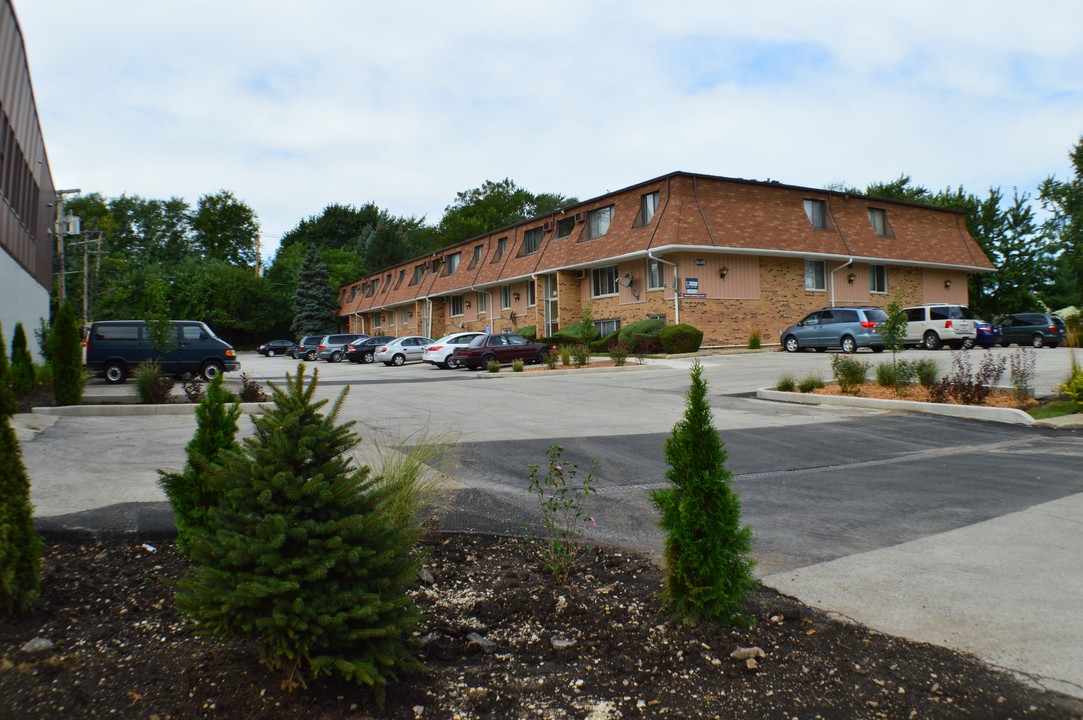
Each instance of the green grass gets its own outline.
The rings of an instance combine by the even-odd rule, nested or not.
[[[1079,408],[1076,403],[1070,400],[1056,400],[1026,411],[1036,419],[1046,419],[1070,415],[1079,412]]]

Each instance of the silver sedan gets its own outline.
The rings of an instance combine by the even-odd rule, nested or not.
[[[374,352],[374,360],[381,362],[388,366],[400,366],[409,361],[421,361],[426,347],[432,343],[432,339],[422,336],[404,336],[379,346]]]

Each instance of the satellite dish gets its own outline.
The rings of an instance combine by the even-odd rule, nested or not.
[[[630,273],[626,273],[622,279],[622,283],[625,287],[630,288],[633,282],[633,277]]]

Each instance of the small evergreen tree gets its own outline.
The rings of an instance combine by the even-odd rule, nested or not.
[[[722,439],[714,426],[701,364],[697,360],[693,365],[684,418],[676,424],[664,447],[669,469],[666,474],[671,486],[653,492],[651,498],[661,514],[660,524],[666,535],[664,553],[664,596],[671,611],[678,619],[690,624],[702,621],[716,621],[732,624],[749,624],[750,620],[743,614],[744,596],[755,583],[752,573],[754,562],[749,556],[751,549],[751,529],[747,526],[742,527],[739,498],[729,485],[733,474],[724,466],[727,456]]]
[[[196,409],[197,430],[186,448],[187,460],[183,473],[168,473],[159,471],[159,483],[169,500],[174,512],[178,535],[177,545],[179,551],[186,555],[190,552],[190,535],[197,529],[206,527],[210,510],[221,504],[220,490],[212,481],[208,469],[217,459],[220,452],[240,449],[235,437],[241,412],[238,404],[230,404],[231,395],[224,387],[221,373],[209,383],[206,394]]]
[[[907,331],[908,317],[903,311],[901,293],[896,291],[891,301],[885,309],[888,319],[879,324],[878,330],[885,348],[891,350],[894,385],[898,391],[900,374],[897,361],[897,353],[904,350]]]
[[[334,332],[336,325],[335,316],[338,306],[335,292],[329,282],[329,272],[315,246],[310,246],[298,275],[297,286],[293,299],[294,318],[291,329],[297,337]]]
[[[40,592],[40,571],[41,541],[34,529],[29,477],[22,461],[20,443],[9,421],[17,409],[11,390],[5,344],[0,330],[0,616],[11,616],[28,611],[36,602]]]
[[[336,423],[349,388],[344,389],[327,415],[319,412],[328,400],[313,401],[318,372],[306,388],[302,363],[294,380],[288,375],[285,389],[272,384],[274,406],[253,420],[255,435],[244,440],[240,451],[222,453],[208,472],[222,490],[224,503],[210,512],[208,527],[192,532],[191,556],[195,563],[178,586],[177,604],[207,633],[246,636],[259,642],[262,663],[284,673],[284,688],[305,687],[305,678],[333,674],[370,687],[381,704],[387,682],[396,678],[397,669],[421,667],[406,647],[420,616],[405,590],[416,578],[421,556],[413,550],[420,536],[420,524],[397,521],[401,483],[384,483],[370,476],[369,469],[351,462],[348,452],[360,442],[350,423]]]
[[[53,366],[53,392],[55,401],[59,406],[81,404],[84,385],[81,330],[75,314],[70,304],[65,302],[58,308],[50,336],[53,345],[51,355]]]
[[[11,358],[11,384],[17,396],[24,396],[33,391],[35,384],[35,375],[33,359],[28,348],[27,337],[22,323],[17,323],[15,329],[12,341]]]

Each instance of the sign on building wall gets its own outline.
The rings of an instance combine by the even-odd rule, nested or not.
[[[685,277],[685,291],[682,295],[682,297],[688,297],[697,298],[706,297],[706,295],[699,292],[699,283],[697,278]]]

